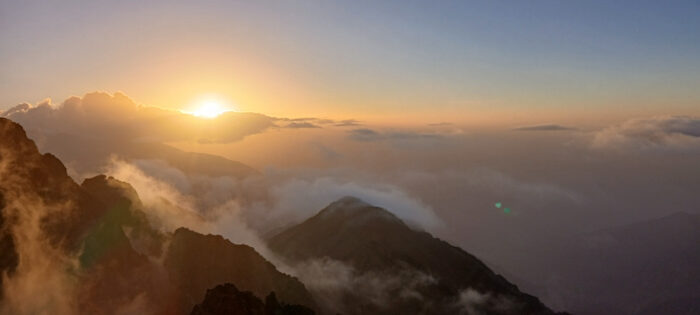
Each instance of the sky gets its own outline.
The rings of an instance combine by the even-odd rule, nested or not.
[[[48,97],[59,102],[73,95],[79,96],[92,91],[123,92],[140,104],[187,111],[206,98],[216,98],[232,109],[281,117],[304,117],[355,118],[396,123],[448,121],[452,122],[489,123],[502,121],[527,123],[617,120],[632,117],[663,114],[700,115],[700,3],[693,1],[658,2],[654,1],[541,1],[519,2],[493,1],[447,1],[437,4],[427,1],[305,1],[0,1],[0,110],[25,102],[36,103]]]

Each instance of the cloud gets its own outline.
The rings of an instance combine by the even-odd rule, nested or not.
[[[44,133],[82,135],[109,140],[150,141],[162,142],[169,141],[190,141],[204,143],[226,143],[240,140],[250,135],[263,132],[269,128],[276,127],[274,118],[259,114],[249,113],[227,112],[213,119],[199,118],[176,111],[138,105],[122,93],[117,92],[112,95],[101,92],[93,92],[80,97],[72,97],[57,105],[52,104],[50,100],[43,101],[35,106],[20,104],[2,113],[4,117],[14,120],[30,130],[37,129]]]
[[[458,298],[457,304],[461,314],[479,314],[483,313],[480,310],[485,304],[489,297],[487,294],[483,294],[471,288],[469,288],[460,292]]]
[[[332,202],[345,196],[354,196],[374,205],[381,207],[391,212],[409,224],[427,230],[435,229],[444,223],[436,216],[431,207],[413,198],[396,186],[379,184],[367,182],[343,180],[331,177],[324,177],[304,179],[300,176],[290,178],[270,187],[270,194],[274,202],[268,215],[275,217],[286,217],[288,222],[297,222],[316,214],[321,209]]]
[[[338,127],[357,126],[361,125],[359,121],[354,119],[335,120],[331,119],[311,117],[303,117],[299,118],[275,118],[279,121],[284,121],[288,122],[305,124],[322,125],[332,125]]]
[[[414,140],[435,139],[439,139],[443,137],[441,134],[433,133],[426,133],[415,131],[406,130],[398,131],[390,131],[382,132],[366,128],[360,128],[348,131],[349,137],[350,139],[358,141],[369,142],[385,140]]]
[[[47,309],[53,314],[76,314],[74,294],[76,276],[63,271],[77,268],[76,255],[67,253],[61,246],[56,246],[56,235],[49,235],[46,226],[51,219],[58,217],[67,217],[72,215],[73,205],[70,200],[58,198],[53,200],[38,192],[32,174],[45,156],[39,156],[39,160],[32,154],[20,155],[15,152],[33,151],[31,146],[7,138],[0,142],[0,238],[0,244],[3,248],[3,266],[0,274],[3,293],[0,314],[47,314]],[[65,184],[66,190],[51,191],[51,195],[64,197],[70,189]],[[16,268],[12,269],[12,250],[17,254]],[[22,149],[13,150],[8,147],[8,140]],[[4,129],[3,135],[12,137]]]
[[[166,232],[171,232],[180,227],[186,227],[199,232],[220,234],[235,242],[256,245],[260,244],[259,239],[245,224],[238,216],[243,212],[234,195],[224,193],[223,190],[236,190],[235,184],[231,178],[217,178],[201,176],[192,179],[187,177],[178,170],[156,162],[140,162],[141,166],[114,159],[106,171],[107,175],[128,183],[136,190],[145,208],[144,210],[149,218],[152,225]],[[207,185],[202,189],[200,185]],[[147,174],[143,169],[149,170]]]
[[[527,126],[517,127],[511,130],[518,131],[562,131],[575,130],[575,128],[554,124],[543,124],[541,125],[537,125]]]
[[[474,315],[495,313],[512,314],[517,308],[513,300],[505,296],[484,293],[472,288],[461,289],[455,296],[442,296],[443,300],[439,301],[429,292],[434,291],[439,283],[437,279],[429,274],[404,265],[389,270],[361,272],[352,265],[326,257],[303,261],[289,267],[288,272],[302,281],[312,294],[324,312],[332,314],[339,313],[372,313],[371,309],[382,310],[388,305],[415,308],[417,304],[424,310],[440,311],[447,313]]]
[[[685,116],[658,116],[656,117],[632,119],[624,122],[604,129],[596,133],[594,136],[592,144],[594,148],[615,148],[622,149],[626,148],[643,149],[656,149],[660,148],[673,149],[679,149],[700,148],[700,118]]]
[[[307,126],[316,125],[314,126],[323,125],[332,125],[336,127],[349,127],[358,126],[362,125],[359,120],[353,119],[333,120],[333,119],[310,117],[303,117],[299,118],[275,118],[279,121],[293,122],[289,125],[299,124],[302,126]],[[294,128],[293,126],[289,128]],[[316,128],[315,126],[311,128]]]
[[[336,121],[330,119],[326,119],[313,117],[301,117],[299,118],[276,118],[276,120],[288,122],[308,123],[327,124],[332,124]]]
[[[138,193],[153,226],[167,232],[172,231],[181,226],[200,232],[220,234],[235,242],[248,244],[260,250],[266,258],[274,260],[260,241],[260,234],[279,227],[281,222],[292,223],[299,222],[312,216],[329,204],[345,196],[355,196],[369,203],[386,209],[413,227],[426,230],[434,230],[444,224],[431,207],[418,200],[396,186],[348,178],[328,176],[318,176],[312,172],[299,171],[281,174],[269,173],[263,176],[240,179],[230,177],[190,176],[160,161],[152,160],[139,160],[132,163],[115,159],[105,171],[106,174],[131,184]]]
[[[0,112],[0,113],[3,117],[7,117],[15,113],[20,113],[25,112],[31,109],[31,105],[27,103],[21,103],[5,111]]]
[[[375,141],[380,139],[384,137],[378,132],[374,130],[365,128],[361,128],[363,129],[354,129],[348,132],[350,138],[359,141]]]
[[[492,294],[482,293],[472,288],[468,288],[461,291],[458,295],[456,304],[459,314],[470,315],[478,315],[487,314],[495,312],[507,314],[513,313],[515,309],[513,301],[505,297],[499,296],[493,296]]]
[[[441,122],[437,123],[429,123],[428,126],[435,127],[442,127],[453,126],[453,124],[449,122]]]
[[[343,157],[343,155],[330,147],[319,142],[313,142],[311,145],[312,148],[321,155],[324,159],[329,160],[336,160]]]
[[[305,284],[319,304],[326,313],[362,313],[362,309],[367,310],[367,306],[356,304],[368,304],[375,308],[381,309],[388,305],[400,303],[409,300],[423,301],[423,297],[419,290],[437,283],[435,278],[425,273],[406,267],[384,272],[369,271],[365,272],[360,272],[350,265],[334,259],[327,258],[311,259],[294,265],[290,271],[292,275],[297,277]],[[354,302],[348,304],[348,300]]]
[[[304,128],[321,128],[320,126],[307,122],[295,122],[288,124],[284,127],[287,128],[291,128],[295,129]]]
[[[360,121],[353,119],[349,119],[345,120],[342,120],[336,123],[335,122],[335,126],[343,127],[350,126],[358,126],[362,125],[360,122]]]
[[[64,210],[68,205],[44,205],[39,199],[24,195],[11,198],[8,202],[5,215],[11,215],[16,222],[11,229],[12,235],[19,258],[19,264],[10,277],[3,273],[3,302],[0,306],[0,313],[7,314],[42,314],[49,309],[56,314],[70,314],[75,312],[74,285],[75,277],[61,271],[71,268],[76,268],[78,264],[75,256],[68,255],[50,244],[41,227],[42,220],[49,216],[65,215]]]

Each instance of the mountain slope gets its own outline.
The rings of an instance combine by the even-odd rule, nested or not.
[[[314,315],[313,311],[303,306],[297,305],[280,304],[277,300],[275,293],[271,293],[266,297],[264,302],[249,291],[239,291],[234,284],[228,283],[216,286],[215,288],[208,290],[202,303],[195,305],[190,315],[215,315],[226,314],[249,315]]]
[[[313,217],[270,238],[269,245],[274,252],[294,263],[326,257],[349,264],[361,272],[394,273],[398,270],[414,270],[434,278],[437,282],[419,289],[419,293],[424,300],[419,303],[403,302],[396,296],[389,309],[375,308],[373,312],[395,313],[420,305],[433,305],[432,309],[422,309],[421,313],[436,314],[459,311],[459,296],[470,293],[493,297],[470,307],[493,314],[552,314],[537,298],[520,292],[517,287],[493,272],[474,256],[427,233],[411,229],[398,218],[384,209],[373,206],[351,197],[345,197],[329,205]]]
[[[195,303],[200,301],[208,289],[222,283],[229,282],[264,297],[273,291],[278,293],[283,304],[291,302],[314,307],[310,295],[299,281],[280,272],[251,247],[233,244],[218,236],[207,236],[183,229],[178,230],[172,235],[154,230],[150,225],[136,191],[128,184],[103,175],[87,178],[80,186],[69,177],[63,164],[52,154],[41,154],[33,141],[28,139],[21,125],[0,117],[0,250],[0,289],[0,314],[44,314],[48,310],[55,314],[105,314],[128,313],[163,314],[188,314]],[[162,249],[169,243],[167,253]]]
[[[3,292],[2,298],[8,300],[1,308],[9,313],[29,313],[38,312],[33,307],[54,309],[56,313],[85,312],[96,314],[107,312],[134,299],[138,294],[159,281],[156,273],[150,272],[154,267],[144,256],[133,249],[123,227],[129,227],[155,238],[159,234],[151,230],[142,214],[137,214],[138,209],[131,206],[131,198],[123,186],[119,186],[115,180],[102,176],[86,180],[82,185],[78,185],[67,175],[65,166],[52,154],[40,154],[34,142],[28,139],[22,127],[6,119],[0,118],[0,195],[2,200],[0,237],[0,248],[6,249],[1,253],[2,271],[8,276],[3,278],[12,290]],[[46,296],[48,305],[23,301],[28,293]],[[34,286],[32,291],[24,292],[17,287]],[[69,297],[59,291],[70,291],[74,294]],[[42,284],[47,288],[40,290]]]
[[[202,235],[184,228],[176,230],[171,240],[164,263],[166,269],[178,293],[177,300],[181,301],[181,309],[189,310],[197,303],[202,300],[207,289],[226,282],[232,283],[243,290],[251,291],[260,298],[264,297],[275,291],[283,302],[315,307],[314,302],[302,283],[296,279],[280,272],[269,262],[260,255],[250,246],[234,244],[218,235]]]

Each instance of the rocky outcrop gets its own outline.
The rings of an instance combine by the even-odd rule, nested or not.
[[[0,280],[17,281],[20,277],[33,287],[41,287],[42,276],[50,275],[52,281],[62,280],[60,289],[70,292],[53,292],[58,296],[50,298],[51,303],[37,307],[54,309],[55,300],[62,299],[63,313],[108,314],[118,313],[187,314],[197,302],[201,301],[208,289],[222,283],[230,282],[261,297],[277,292],[283,302],[315,306],[310,295],[299,281],[280,272],[251,247],[233,244],[219,236],[205,235],[179,228],[174,234],[166,234],[152,228],[136,192],[129,184],[101,175],[86,179],[80,186],[68,175],[63,164],[51,154],[41,154],[33,141],[28,139],[21,125],[0,117],[0,272],[4,275]],[[19,305],[23,313],[31,312]],[[14,312],[13,306],[7,306],[9,312]]]
[[[264,297],[272,292],[276,292],[280,299],[286,303],[300,304],[313,308],[315,304],[310,294],[302,283],[295,278],[278,271],[275,266],[266,260],[250,246],[234,244],[218,235],[203,235],[184,228],[175,231],[168,249],[164,264],[178,294],[176,299],[180,301],[183,309],[190,309],[197,303],[203,299],[207,289],[222,283],[232,283],[243,290],[250,291],[258,297]]]
[[[239,291],[234,284],[227,283],[208,290],[204,299],[201,303],[194,306],[191,315],[222,315],[226,314],[249,315],[312,315],[315,313],[310,309],[300,305],[291,305],[279,303],[274,292],[270,293],[266,298],[264,302],[249,291]]]

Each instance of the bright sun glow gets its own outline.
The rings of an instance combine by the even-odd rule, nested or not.
[[[202,104],[191,113],[195,116],[205,118],[214,118],[227,111],[229,111],[223,106],[219,102],[213,101],[206,101],[201,103]]]

